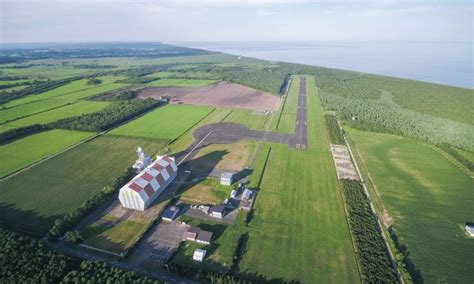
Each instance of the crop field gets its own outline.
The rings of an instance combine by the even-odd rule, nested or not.
[[[0,133],[13,129],[14,127],[9,126],[5,125],[0,125]]]
[[[165,87],[174,86],[180,83],[187,81],[187,79],[173,79],[166,78],[154,81],[147,83],[147,86],[154,87]]]
[[[473,179],[463,172],[448,160],[439,152],[425,144],[397,136],[359,131],[348,129],[351,137],[356,147],[358,155],[376,190],[372,194],[376,201],[384,207],[402,243],[406,245],[413,259],[416,266],[421,272],[423,279],[427,282],[467,283],[473,280],[474,274],[471,265],[474,261],[474,242],[465,235],[464,228],[465,223],[474,221],[474,213],[472,209],[474,198],[472,191],[474,184]]]
[[[295,129],[298,98],[300,79],[298,76],[294,76],[292,80],[291,85],[289,89],[288,95],[285,101],[283,101],[279,111],[275,113],[272,123],[269,130],[287,133],[293,133]]]
[[[151,138],[156,139],[173,140],[179,136],[213,111],[213,108],[209,107],[201,107],[185,105],[168,105],[159,108],[110,132],[110,134],[137,137]]]
[[[0,182],[0,199],[2,203],[0,209],[0,223],[8,224],[10,228],[29,232],[33,234],[43,235],[52,225],[56,218],[74,209],[80,205],[93,194],[112,181],[128,167],[132,165],[136,158],[135,151],[137,146],[142,146],[147,153],[152,154],[164,146],[165,141],[122,137],[116,136],[102,136],[77,147],[6,180]],[[26,146],[20,150],[25,151]],[[47,141],[51,144],[51,138]]]
[[[2,107],[8,108],[20,105],[37,101],[42,100],[54,98],[69,99],[79,99],[91,95],[89,96],[95,95],[101,93],[104,88],[108,89],[103,86],[125,86],[124,84],[120,84],[112,83],[115,81],[123,77],[109,76],[102,76],[97,78],[103,81],[98,85],[87,85],[88,79],[77,80],[60,87],[55,88],[46,92],[41,93],[36,95],[30,95],[21,99],[17,99],[3,105]]]
[[[113,226],[109,227],[108,226],[92,224],[84,228],[81,233],[84,239],[84,244],[90,246],[115,253],[121,253],[128,249],[133,244],[134,244],[138,236],[149,224],[135,220],[125,220],[121,222],[111,216],[105,216],[105,218],[100,220],[114,224]]]
[[[21,127],[30,125],[35,124],[46,124],[57,120],[94,112],[101,110],[111,103],[108,102],[90,101],[80,101],[80,102],[65,106],[61,107],[34,115],[29,116],[21,119],[15,120],[7,124],[7,126],[17,127]]]
[[[239,274],[250,278],[261,277],[267,280],[276,279],[287,281],[300,281],[304,283],[334,282],[339,283],[352,283],[360,281],[349,230],[330,152],[322,111],[315,88],[314,82],[310,76],[307,80],[308,94],[308,105],[309,149],[305,151],[291,149],[284,145],[267,145],[271,150],[267,166],[264,172],[255,206],[255,213],[250,225],[247,249],[239,265]],[[261,151],[261,155],[266,155],[266,151]]]
[[[40,113],[46,111],[73,103],[73,101],[56,99],[51,99],[47,100],[43,100],[34,102],[27,104],[19,105],[19,106],[6,109],[0,109],[0,123],[4,123],[31,115]]]
[[[226,119],[225,122],[230,122],[242,124],[246,126],[251,129],[257,130],[261,130],[261,131],[265,130],[265,125],[268,119],[269,119],[269,115],[266,115],[262,112],[257,112],[249,110],[234,109],[231,113]]]
[[[91,133],[62,130],[51,130],[29,136],[4,144],[0,144],[0,159],[3,163],[0,163],[0,177],[2,177],[26,166],[34,162],[60,151],[92,135]]]

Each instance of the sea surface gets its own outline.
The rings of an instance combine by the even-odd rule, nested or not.
[[[400,43],[386,42],[245,42],[174,42],[173,44],[204,49],[274,61],[281,61],[328,67],[404,78],[462,87],[469,88],[474,88],[474,68],[473,64],[474,50],[473,42],[404,42]]]

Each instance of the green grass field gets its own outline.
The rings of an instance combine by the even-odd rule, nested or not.
[[[124,77],[110,76],[102,76],[97,78],[102,80],[102,83],[98,85],[87,85],[87,79],[73,81],[63,86],[35,95],[30,95],[23,98],[17,99],[2,105],[2,107],[8,108],[32,102],[54,98],[69,99],[78,99],[98,94],[102,92],[102,90],[110,90],[108,88],[125,86],[125,84],[121,84],[113,83],[115,81]]]
[[[268,115],[260,114],[253,114],[253,111],[250,110],[234,109],[231,113],[225,120],[225,122],[229,122],[238,123],[246,126],[250,128],[250,129],[259,130],[265,130],[265,122],[266,124],[267,120],[269,117]]]
[[[218,80],[200,79],[180,79],[164,78],[166,79],[162,79],[148,83],[145,85],[152,87],[194,87],[192,88],[202,87],[216,82]]]
[[[0,209],[0,221],[10,228],[40,235],[44,235],[52,225],[55,219],[67,212],[72,211],[105,185],[113,181],[128,167],[132,165],[136,158],[135,150],[137,146],[143,147],[146,152],[151,155],[164,146],[165,141],[111,136],[104,136],[92,140],[6,180],[0,182],[0,200],[2,201]],[[31,141],[28,145],[35,145]],[[25,152],[25,146],[21,148]]]
[[[137,137],[141,137],[157,139],[173,140],[192,127],[211,112],[213,108],[209,107],[185,105],[169,105],[159,108],[110,132],[110,134]]]
[[[84,239],[84,244],[115,253],[120,253],[124,252],[134,244],[137,238],[144,229],[150,224],[129,220],[125,220],[109,228],[102,226],[92,224],[84,228],[81,233]],[[108,216],[107,221],[115,221]]]
[[[416,141],[397,136],[359,131],[349,129],[350,136],[354,142],[361,166],[368,175],[366,179],[373,185],[377,192],[371,194],[380,207],[384,207],[393,221],[393,226],[397,231],[402,243],[406,244],[416,266],[420,270],[425,282],[430,283],[442,282],[449,283],[470,283],[474,277],[472,266],[474,262],[474,241],[466,237],[463,228],[465,223],[474,221],[474,213],[472,206],[474,199],[472,192],[474,185],[473,179],[466,174],[445,158],[442,154],[431,147]]]
[[[293,133],[295,128],[298,99],[299,86],[300,82],[300,78],[297,76],[293,76],[293,77],[286,100],[282,104],[279,111],[274,114],[274,117],[270,126],[270,130],[275,131],[287,133]]]
[[[339,190],[324,123],[322,109],[315,91],[314,79],[307,77],[308,105],[309,149],[305,151],[292,149],[285,145],[271,145],[271,151],[256,201],[254,217],[250,224],[248,246],[239,267],[239,274],[248,275],[259,275],[267,280],[276,279],[287,281],[299,281],[303,283],[358,283],[360,279],[344,210],[342,198]],[[263,150],[260,155],[266,155],[267,151]],[[293,97],[298,93],[292,92]]]
[[[62,130],[51,130],[29,136],[13,141],[9,143],[0,145],[0,159],[2,162],[0,165],[0,177],[4,176],[19,169],[68,147],[92,135],[91,133]]]
[[[21,105],[14,107],[6,109],[0,109],[0,123],[3,123],[11,121],[31,115],[37,114],[46,111],[73,103],[73,101],[56,99],[50,99],[48,100],[43,100]]]
[[[46,124],[57,120],[71,117],[78,116],[82,114],[91,113],[98,111],[104,108],[111,103],[108,102],[90,101],[80,101],[80,102],[58,108],[20,119],[7,123],[7,126],[16,127],[21,127],[30,125],[35,124]]]

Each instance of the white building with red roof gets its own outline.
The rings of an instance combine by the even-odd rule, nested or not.
[[[178,171],[174,158],[166,156],[157,156],[157,159],[143,170],[128,183],[120,189],[119,198],[122,205],[127,208],[144,211],[166,188],[173,180],[176,176]]]

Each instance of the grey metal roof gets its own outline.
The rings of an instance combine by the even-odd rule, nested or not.
[[[223,213],[225,210],[225,206],[222,204],[218,204],[220,205],[215,205],[210,208],[209,211],[212,213]]]
[[[201,230],[198,235],[196,239],[198,241],[207,242],[205,243],[210,243],[212,239],[213,233],[208,231]]]

